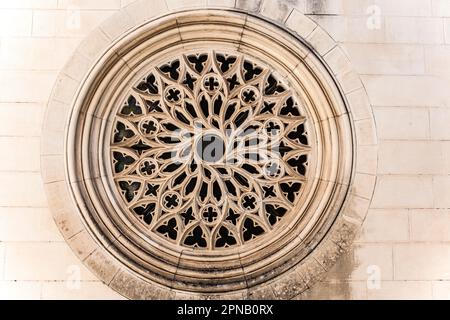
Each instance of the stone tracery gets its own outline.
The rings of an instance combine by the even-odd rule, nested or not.
[[[139,218],[149,231],[175,244],[196,249],[211,250],[239,246],[271,232],[281,220],[292,214],[307,179],[308,162],[311,149],[308,139],[307,120],[298,99],[285,83],[279,80],[269,67],[242,54],[209,51],[185,54],[160,65],[152,67],[147,76],[131,89],[129,96],[117,112],[111,142],[111,154],[115,184],[131,215]]]

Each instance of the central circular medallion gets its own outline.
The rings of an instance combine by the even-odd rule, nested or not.
[[[219,135],[215,134],[206,134],[201,136],[201,138],[197,141],[196,148],[197,156],[203,161],[214,164],[220,162],[225,155],[225,145],[223,139]]]

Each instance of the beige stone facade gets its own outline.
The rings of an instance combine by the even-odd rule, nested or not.
[[[360,1],[356,0],[240,1],[190,1],[172,0],[160,1],[148,11],[142,10],[144,1],[103,0],[99,1],[23,0],[0,2],[0,142],[6,152],[1,156],[0,185],[0,298],[29,298],[36,299],[73,298],[118,299],[123,298],[98,279],[118,289],[128,279],[118,272],[95,264],[101,259],[78,224],[59,225],[62,235],[54,221],[62,212],[55,212],[55,202],[68,204],[71,200],[62,190],[64,127],[62,120],[72,95],[102,48],[132,26],[164,13],[195,8],[217,8],[238,9],[286,26],[306,41],[330,69],[350,105],[357,154],[349,200],[349,217],[362,221],[362,228],[348,253],[338,258],[336,264],[309,290],[286,294],[284,289],[295,276],[290,272],[284,281],[272,283],[270,291],[274,298],[323,299],[395,299],[450,299],[450,235],[450,196],[450,151],[448,123],[450,119],[450,68],[450,2],[445,0]],[[332,266],[326,253],[315,258],[327,269]],[[50,96],[53,102],[49,107],[52,112],[44,116]]]

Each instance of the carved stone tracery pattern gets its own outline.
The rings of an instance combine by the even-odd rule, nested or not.
[[[205,250],[223,249],[244,245],[275,230],[282,220],[296,211],[307,176],[311,150],[307,129],[308,123],[298,99],[285,83],[266,65],[242,54],[210,51],[185,54],[150,69],[146,77],[133,88],[125,102],[117,112],[111,144],[112,169],[116,186],[130,214],[140,220],[150,233],[179,246]]]

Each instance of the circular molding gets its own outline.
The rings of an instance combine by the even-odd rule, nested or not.
[[[175,1],[167,1],[168,9],[157,1],[137,1],[107,21],[86,39],[59,76],[48,105],[42,140],[42,173],[51,210],[58,225],[66,240],[78,256],[101,280],[126,297],[134,299],[187,299],[214,298],[289,299],[305,291],[326,272],[349,246],[366,215],[375,185],[377,160],[377,143],[371,109],[363,86],[342,50],[322,29],[293,7],[284,26],[266,16],[266,4],[255,8],[221,8],[202,6],[203,10],[175,6]],[[161,241],[145,228],[145,224],[135,220],[115,181],[112,150],[117,129],[117,116],[123,106],[129,107],[130,90],[137,87],[155,69],[176,58],[207,53],[210,58],[221,51],[273,72],[277,81],[291,91],[299,102],[311,144],[304,191],[277,229],[258,239],[218,252],[208,241],[209,251],[169,245],[170,241]],[[133,130],[137,131],[146,119],[157,120],[157,129],[161,128],[161,118],[148,117],[144,119],[139,118]],[[196,75],[214,78],[220,71],[212,69]],[[205,91],[224,90],[224,83],[201,88]],[[161,96],[165,106],[177,101],[172,91],[168,98]],[[133,179],[148,181],[156,177],[152,171],[150,178],[136,175]],[[242,196],[261,198],[250,190]],[[214,220],[204,224],[205,229],[214,227]],[[208,133],[213,137],[224,140],[224,135]],[[168,190],[163,196],[174,196],[174,190]],[[165,91],[176,88],[177,84],[167,85]],[[158,166],[155,159],[150,157],[149,163]],[[245,86],[241,89],[247,93],[253,89]],[[139,164],[146,159],[132,159]],[[150,14],[148,9],[152,4],[155,8]]]

